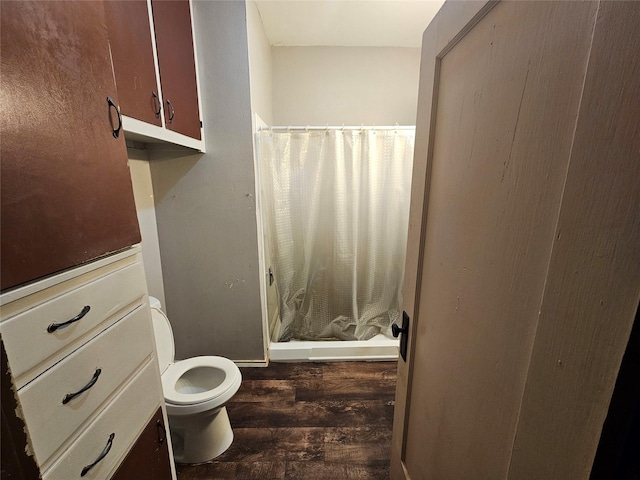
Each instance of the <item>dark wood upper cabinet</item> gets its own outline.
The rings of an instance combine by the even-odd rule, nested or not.
[[[0,125],[1,147],[0,188],[1,256],[1,289],[7,289],[67,269],[104,255],[121,250],[140,241],[140,237],[124,138],[121,133],[116,139],[112,130],[118,125],[117,111],[106,102],[108,96],[117,104],[116,91],[111,65],[103,2],[1,1],[0,6],[1,30]]]
[[[168,129],[192,138],[201,139],[195,62],[192,35],[192,27],[189,0],[154,0],[152,4],[153,17],[162,92],[164,103],[165,124]]]
[[[161,101],[158,90],[148,6],[146,0],[105,0],[104,5],[113,62],[113,66],[122,114],[158,126],[162,126],[161,111]]]
[[[168,0],[154,1],[151,5],[145,0],[104,0],[106,17],[114,71],[126,131],[133,139],[170,142],[200,149],[201,130],[190,5],[189,0]],[[188,139],[172,134],[175,132],[190,138]]]
[[[168,429],[165,425],[161,409],[159,409],[147,425],[126,457],[110,480],[172,480],[171,469],[167,439]]]

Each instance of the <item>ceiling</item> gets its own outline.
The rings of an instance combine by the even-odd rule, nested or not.
[[[360,46],[421,47],[422,33],[444,2],[444,0],[256,0],[267,37],[273,46]]]

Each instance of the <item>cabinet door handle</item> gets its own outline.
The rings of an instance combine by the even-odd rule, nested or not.
[[[81,472],[81,477],[84,476],[108,454],[112,446],[114,437],[115,437],[115,433],[111,433],[108,439],[106,447],[104,449],[96,459],[94,462],[84,467]]]
[[[161,111],[161,103],[157,94],[155,91],[152,91],[153,102],[154,104],[154,108],[155,118],[159,118]]]
[[[166,431],[164,426],[161,420],[157,420],[156,425],[158,432],[158,442],[161,446],[164,442],[166,437]]]
[[[95,385],[101,373],[101,369],[97,368],[95,371],[93,376],[89,382],[81,389],[74,393],[70,393],[65,396],[62,401],[63,404],[66,404],[74,398],[86,391]]]
[[[114,138],[118,138],[119,136],[120,131],[122,127],[122,119],[120,110],[118,108],[110,97],[107,97],[107,100],[110,110],[112,106],[116,111],[118,120],[118,124],[117,128],[113,129],[113,134]]]
[[[169,117],[168,120],[169,123],[172,123],[172,121],[175,115],[175,110],[172,104],[168,98],[166,101],[169,107],[170,111]]]
[[[80,320],[89,312],[91,307],[87,305],[88,306],[84,306],[80,313],[71,319],[65,322],[61,323],[54,323],[50,324],[47,328],[47,333],[53,333],[58,329],[64,327],[68,325],[76,322]]]

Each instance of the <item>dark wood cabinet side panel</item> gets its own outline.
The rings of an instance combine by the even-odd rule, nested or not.
[[[165,120],[167,128],[190,137],[201,139],[195,64],[189,0],[157,0],[152,2],[152,7],[161,84],[164,101]],[[176,111],[171,121],[172,110],[168,105],[168,100]]]
[[[106,0],[104,4],[108,33],[119,100],[121,110],[123,114],[154,125],[161,126],[160,113],[156,116],[161,104],[159,97],[154,98],[153,94],[158,94],[148,7],[146,0]]]
[[[117,113],[107,105],[107,95],[117,103],[102,2],[79,2],[1,1],[1,25],[0,134],[2,139],[0,180],[1,196],[1,289],[7,289],[80,264],[139,242],[140,238],[124,137],[114,138],[111,125],[117,125]]]
[[[130,451],[113,476],[111,480],[168,480],[172,479],[169,452],[166,437],[168,430],[165,424],[160,407],[145,428]]]
[[[27,480],[32,480],[40,478],[40,473],[34,458],[26,453],[28,440],[25,431],[25,422],[16,415],[18,405],[6,354],[4,344],[0,337],[0,366],[1,430],[0,438],[1,450],[1,457],[0,478],[4,479]]]

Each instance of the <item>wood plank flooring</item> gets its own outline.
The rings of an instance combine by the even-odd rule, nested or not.
[[[198,465],[177,465],[178,480],[266,480],[270,479],[291,480],[388,480],[397,362],[339,362],[334,363],[271,363],[267,368],[242,368],[243,382],[237,394],[227,405],[228,412],[235,436],[234,442],[226,452],[212,462]]]

